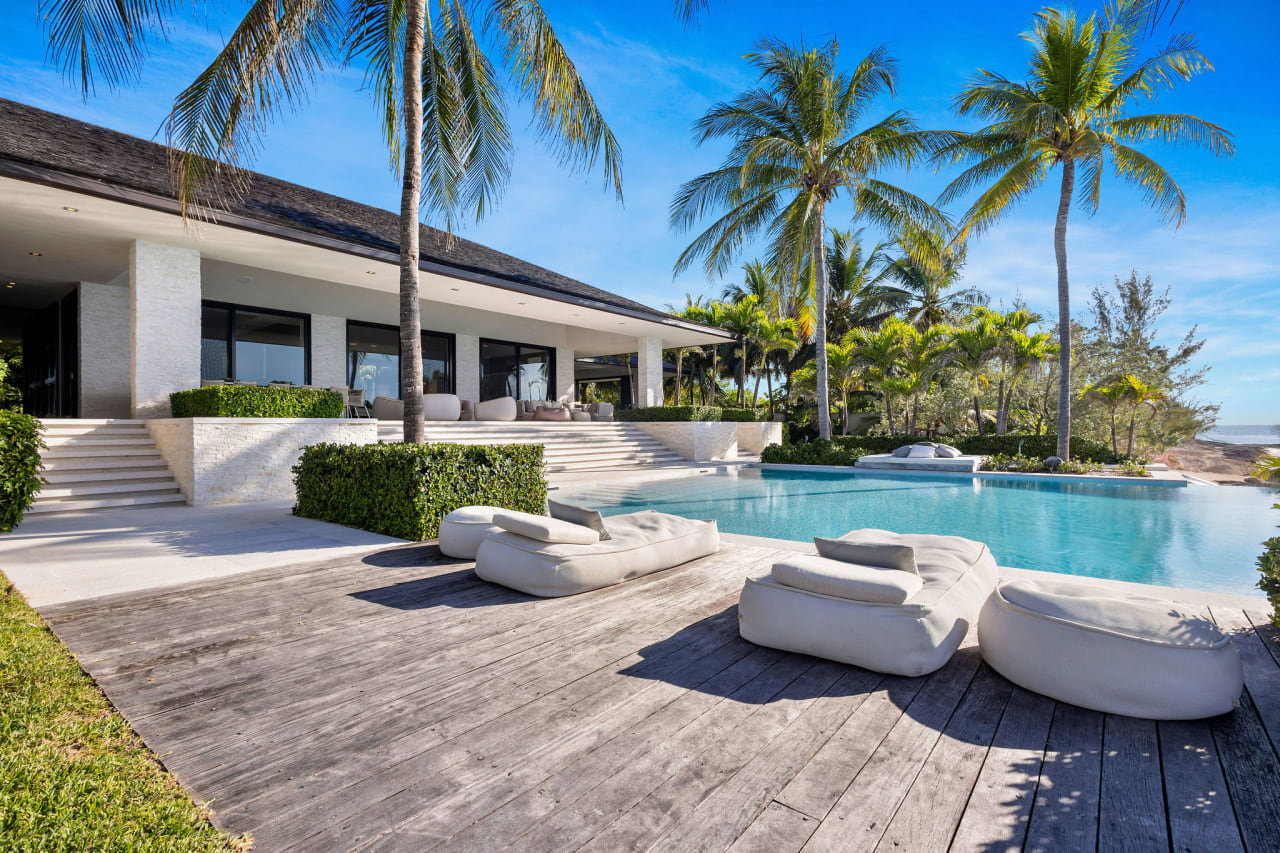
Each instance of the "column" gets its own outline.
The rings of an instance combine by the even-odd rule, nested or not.
[[[79,286],[78,353],[79,416],[83,418],[128,418],[131,414],[130,339],[130,292],[127,286],[82,282]]]
[[[554,387],[557,401],[570,402],[574,400],[575,394],[575,354],[573,348],[563,347],[557,347],[555,351],[555,368]]]
[[[663,405],[664,401],[662,382],[663,375],[662,346],[662,338],[645,336],[637,339],[638,353],[636,379],[636,386],[634,390],[635,404],[637,408]]]
[[[456,333],[455,338],[455,387],[457,396],[464,400],[479,401],[480,395],[479,336]]]
[[[129,284],[130,362],[131,406],[134,418],[164,418],[170,416],[169,393],[198,387],[200,382],[201,286],[200,256],[197,251],[138,240],[130,246]]]
[[[338,387],[347,385],[347,341],[346,318],[313,314],[310,321],[311,341],[311,384],[326,387]]]

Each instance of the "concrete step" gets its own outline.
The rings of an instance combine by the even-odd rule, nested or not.
[[[45,472],[134,469],[157,467],[165,468],[165,463],[158,450],[148,455],[135,455],[102,457],[97,455],[83,456],[51,456],[45,453],[42,457]]]
[[[46,439],[57,438],[95,437],[149,437],[149,432],[145,427],[121,426],[97,426],[95,427],[71,428],[45,428],[43,434]]]
[[[138,495],[124,494],[101,495],[95,498],[83,498],[59,499],[46,502],[38,502],[27,510],[27,514],[80,511],[104,508],[184,503],[186,499],[176,491],[172,493],[158,494],[142,494]]]
[[[154,440],[144,432],[138,435],[82,435],[68,436],[46,435],[44,440],[49,449],[74,446],[79,447],[118,447],[141,446],[154,446]]]
[[[145,419],[124,419],[118,418],[96,419],[84,418],[66,419],[50,418],[40,420],[45,427],[83,427],[108,425],[115,426],[136,426],[145,428]]]
[[[122,447],[114,446],[88,445],[52,445],[41,455],[45,459],[60,459],[94,457],[159,457],[159,450],[149,441],[146,445],[131,445]]]
[[[120,481],[113,479],[71,484],[55,484],[44,486],[36,497],[37,503],[52,501],[58,499],[94,495],[105,495],[145,493],[178,492],[178,485],[172,477],[163,477],[140,480]]]
[[[51,484],[87,482],[135,480],[171,477],[168,468],[160,461],[154,465],[136,468],[120,468],[51,469],[47,467],[41,473],[42,479]]]

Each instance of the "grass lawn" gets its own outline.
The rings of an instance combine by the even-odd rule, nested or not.
[[[4,575],[0,573],[0,851],[156,850],[175,851],[236,851],[250,848],[247,839],[230,839],[209,823],[207,810],[196,804],[149,750]]]

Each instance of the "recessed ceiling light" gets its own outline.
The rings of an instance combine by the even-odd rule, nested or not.
[[[11,289],[16,287],[16,282],[10,281],[6,284],[6,289]]]
[[[619,321],[618,324],[620,325],[624,325],[626,324],[625,321]]]
[[[527,303],[519,300],[518,305],[524,305]]]
[[[365,275],[376,275],[376,271],[372,270],[367,270]]]
[[[454,292],[458,292],[460,288],[456,287],[451,287],[450,290]]]
[[[42,255],[42,253],[33,251],[28,253],[30,256],[34,256],[38,257]]]
[[[63,206],[62,210],[69,212],[78,212],[78,208],[70,206]]]

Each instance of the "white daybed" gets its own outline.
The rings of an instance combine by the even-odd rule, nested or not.
[[[715,521],[700,521],[649,510],[606,518],[607,540],[592,528],[549,517],[498,510],[492,520],[501,530],[487,534],[477,550],[475,572],[480,578],[540,597],[557,597],[585,592],[673,567],[716,552],[720,543]]]
[[[845,542],[910,546],[919,578],[907,579],[908,571],[872,568],[814,556],[781,561],[768,576],[746,580],[738,605],[741,637],[760,645],[839,661],[886,673],[916,676],[934,671],[949,661],[972,625],[997,580],[996,561],[985,544],[954,536],[896,534],[890,531],[868,529],[851,532],[837,541]]]

